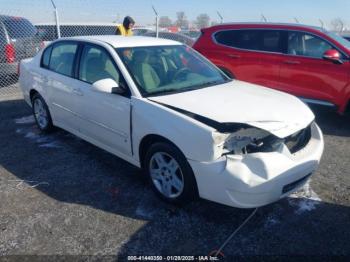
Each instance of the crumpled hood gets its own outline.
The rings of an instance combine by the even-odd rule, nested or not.
[[[225,84],[182,93],[153,97],[149,97],[149,100],[190,112],[221,123],[238,123],[245,124],[263,129],[281,138],[288,136],[308,126],[314,119],[314,115],[310,109],[299,99],[291,95],[282,92],[236,80]]]

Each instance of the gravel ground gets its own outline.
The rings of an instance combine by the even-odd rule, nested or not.
[[[51,255],[75,255],[67,258],[93,260],[97,254],[100,259],[125,261],[129,255],[207,255],[220,247],[231,234],[253,211],[236,209],[201,200],[179,209],[163,203],[156,198],[139,170],[110,154],[61,130],[49,135],[42,135],[35,126],[30,109],[21,98],[16,86],[0,88],[0,255],[5,255],[9,258],[19,258],[8,255],[47,255],[51,257],[34,257],[40,259],[58,258]],[[350,259],[350,160],[350,119],[326,111],[316,110],[317,120],[325,135],[325,152],[320,167],[311,180],[301,191],[288,198],[259,209],[249,222],[229,241],[221,252],[229,262],[234,258],[266,260],[270,258],[327,260],[335,258],[345,260]]]

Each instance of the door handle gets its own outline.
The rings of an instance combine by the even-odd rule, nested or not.
[[[301,63],[299,61],[291,60],[287,60],[283,62],[286,64],[293,65],[297,65]]]
[[[78,88],[73,88],[72,92],[77,95],[82,96],[83,94],[83,92]]]
[[[237,59],[241,57],[240,55],[234,54],[229,54],[228,56],[233,59]]]

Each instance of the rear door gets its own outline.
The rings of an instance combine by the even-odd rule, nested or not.
[[[75,85],[74,72],[74,67],[79,43],[74,41],[61,41],[53,45],[50,55],[48,70],[40,77],[42,77],[41,81],[46,83],[49,89],[48,91],[49,95],[51,113],[55,122],[60,126],[72,132],[79,131],[79,125],[77,121],[77,105],[78,99],[81,95],[81,94]],[[43,57],[42,64],[46,59],[45,54]]]
[[[223,49],[221,59],[227,61],[230,67],[230,71],[234,74],[237,79],[257,84],[265,85],[271,87],[275,87],[279,76],[280,65],[282,57],[282,34],[280,30],[258,29],[241,29],[237,30],[230,30],[220,31],[214,34],[214,39]]]
[[[336,104],[336,98],[347,84],[349,75],[350,66],[349,61],[345,61],[344,64],[337,64],[323,59],[324,52],[330,49],[337,49],[331,43],[320,37],[310,33],[298,31],[288,31],[288,44],[287,53],[284,57],[281,69],[279,85],[279,89],[301,97],[318,100],[329,101]],[[318,103],[323,101],[314,101]]]

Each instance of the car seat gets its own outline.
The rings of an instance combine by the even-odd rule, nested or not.
[[[105,66],[105,61],[102,59],[98,57],[93,57],[88,59],[86,64],[85,69],[82,70],[82,80],[86,81],[90,83],[93,83],[100,80],[110,78],[116,80],[117,83],[118,81],[119,80],[113,78],[111,74],[106,71]]]
[[[143,88],[148,92],[151,92],[157,89],[157,88],[160,84],[160,80],[159,77],[156,72],[152,67],[152,66],[148,64],[148,55],[147,51],[143,50],[138,50],[133,53],[133,55],[132,60],[129,66],[130,66],[139,85]]]

